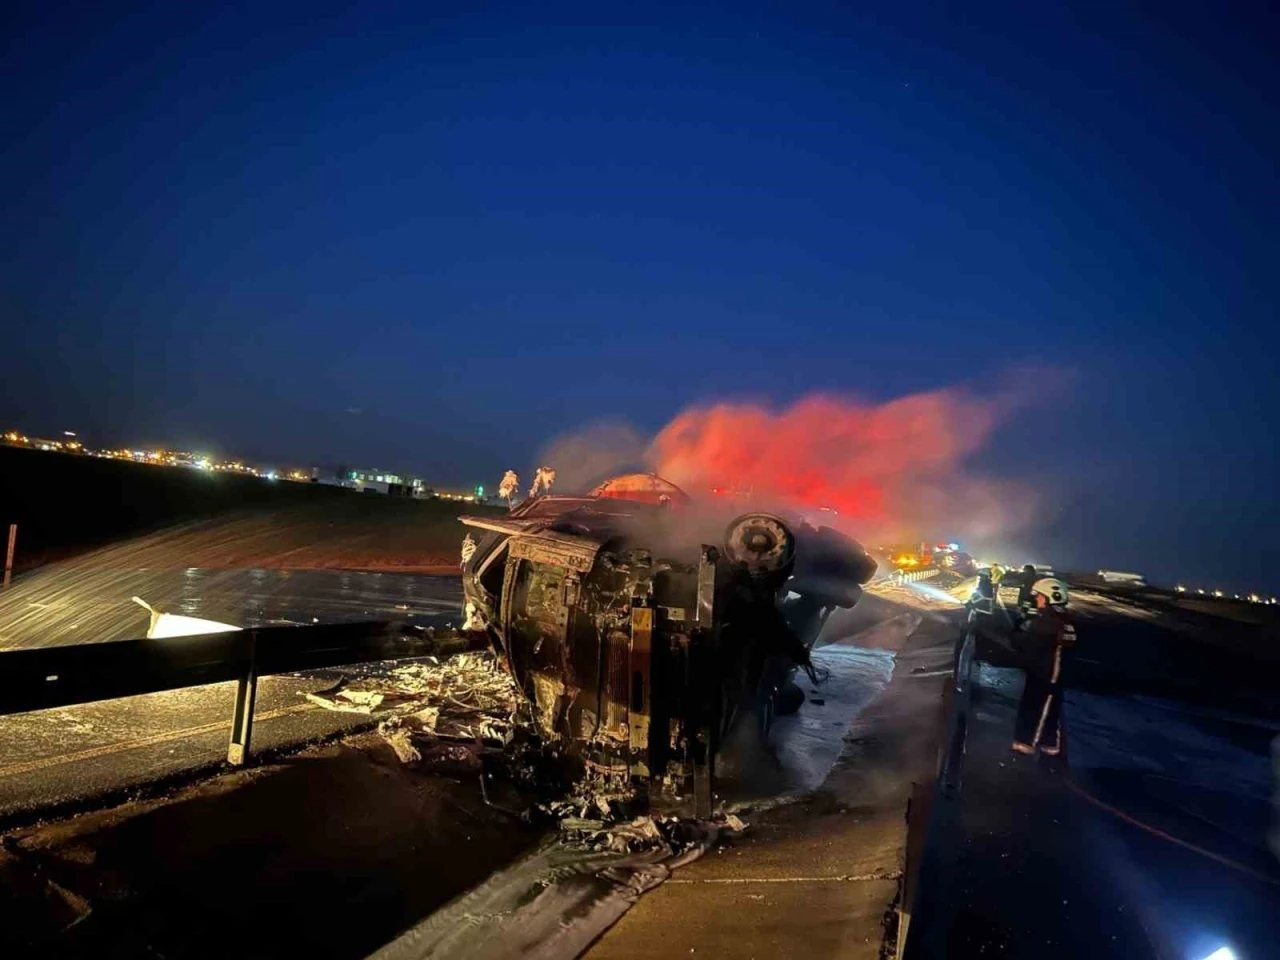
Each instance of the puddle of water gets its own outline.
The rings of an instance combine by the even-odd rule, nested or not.
[[[808,699],[796,714],[775,720],[771,737],[785,774],[785,793],[806,793],[817,789],[827,778],[844,748],[844,736],[854,720],[890,683],[896,656],[889,651],[837,644],[814,651],[813,658],[815,665],[830,672],[827,681],[816,687],[803,676],[797,678]]]

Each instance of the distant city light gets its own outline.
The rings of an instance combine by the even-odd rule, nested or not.
[[[346,481],[346,471],[326,482],[318,469],[264,468],[248,465],[240,461],[219,461],[211,455],[161,449],[149,450],[127,448],[115,449],[88,449],[78,440],[76,431],[60,431],[69,440],[33,439],[16,430],[9,430],[0,434],[0,442],[50,452],[61,452],[159,466],[186,467],[207,471],[228,472],[273,481],[283,479],[291,481],[313,483],[335,482],[340,486],[359,486],[375,479],[375,474],[350,471],[351,484]],[[421,478],[385,473],[376,475],[376,481],[392,485],[407,485],[414,497],[435,495]],[[484,486],[478,486],[472,496],[461,494],[452,495],[450,499],[475,501],[484,497]]]

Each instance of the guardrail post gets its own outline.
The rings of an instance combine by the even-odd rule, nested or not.
[[[238,679],[231,735],[227,756],[227,762],[232,765],[241,766],[247,761],[250,751],[254,705],[256,697],[257,676],[256,665],[256,631],[250,631],[247,638],[248,644],[248,660],[245,674]]]
[[[720,678],[715,662],[714,608],[716,568],[720,552],[713,546],[703,545],[698,574],[696,601],[698,628],[693,632],[689,649],[689,675],[701,689],[719,690],[718,683],[707,683]],[[720,717],[718,708],[697,698],[690,698],[685,702],[691,706],[686,721],[692,720],[690,749],[693,771],[694,813],[699,819],[709,819],[713,813],[714,751],[718,746]],[[721,695],[717,693],[714,699],[718,707]]]
[[[10,584],[16,544],[17,528],[17,524],[9,524],[7,547],[5,565],[3,577],[3,587],[8,588]]]

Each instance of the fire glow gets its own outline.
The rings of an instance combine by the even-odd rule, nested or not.
[[[1028,486],[979,474],[973,464],[1007,418],[1061,394],[1070,383],[1070,373],[1049,368],[1017,368],[1007,372],[999,389],[987,394],[959,387],[937,389],[876,403],[830,394],[809,394],[783,409],[752,402],[716,402],[687,407],[649,438],[619,421],[598,421],[554,439],[540,454],[540,462],[558,467],[561,491],[583,493],[611,475],[651,470],[699,499],[719,502],[722,507],[791,507],[867,542],[906,544],[945,534],[972,543],[989,543],[1030,525],[1036,504]]]
[[[988,444],[1011,398],[985,399],[956,388],[908,395],[877,406],[830,395],[809,395],[779,412],[752,403],[722,403],[686,409],[665,426],[649,444],[646,459],[654,471],[689,490],[750,489],[758,497],[836,514],[841,525],[875,538],[903,537],[942,527],[984,537],[1022,525],[1028,516],[1030,500],[1022,488],[977,476],[965,469],[965,461]]]

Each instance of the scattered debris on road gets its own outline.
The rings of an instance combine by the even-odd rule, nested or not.
[[[379,732],[395,752],[399,760],[403,763],[411,763],[422,759],[422,755],[413,744],[410,731],[404,727],[390,727],[385,723],[379,726]]]
[[[422,957],[519,957],[561,960],[579,956],[645,894],[665,882],[675,870],[692,862],[723,840],[740,835],[747,825],[731,815],[711,820],[642,817],[611,825],[598,818],[569,817],[561,821],[561,836],[509,868],[494,873],[486,881],[415,926],[374,954],[372,960],[417,960]]]
[[[343,688],[343,683],[338,686],[319,693],[308,693],[304,694],[307,699],[325,708],[337,711],[370,714],[380,705],[384,698],[383,694],[371,691]]]
[[[150,616],[149,625],[145,635],[149,639],[158,639],[192,636],[241,631],[242,627],[235,625],[212,620],[162,612],[138,596],[134,596],[130,599],[147,611]]]
[[[382,720],[379,730],[405,763],[415,759],[411,740],[416,737],[479,741],[500,746],[508,744],[513,736],[519,691],[490,653],[462,653],[444,659],[430,658],[368,673],[352,679],[344,677],[327,689],[305,694],[308,700],[329,710],[363,713]]]

